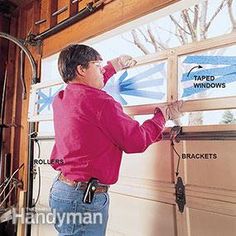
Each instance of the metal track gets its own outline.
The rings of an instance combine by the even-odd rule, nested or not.
[[[236,140],[236,131],[207,131],[205,132],[182,132],[176,137],[176,141],[187,140]],[[165,140],[169,140],[170,138],[170,133],[164,133],[163,135],[163,139]]]
[[[31,53],[30,52],[22,42],[16,38],[8,34],[1,32],[0,33],[0,38],[4,38],[9,40],[14,43],[22,49],[28,58],[32,69],[32,83],[37,83],[37,70],[35,61]]]

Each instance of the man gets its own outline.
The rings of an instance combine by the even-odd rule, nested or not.
[[[170,118],[176,118],[180,115],[179,110],[180,103],[176,103],[156,109],[153,118],[146,121],[141,125],[124,113],[120,104],[104,91],[101,90],[110,77],[120,70],[130,67],[137,63],[129,56],[121,56],[108,62],[105,68],[101,66],[101,57],[99,53],[90,46],[76,44],[70,45],[61,51],[58,61],[58,66],[60,74],[64,81],[68,84],[65,90],[58,93],[53,102],[55,137],[55,144],[52,151],[51,158],[53,168],[61,172],[54,182],[50,192],[50,207],[57,212],[57,218],[55,226],[60,236],[64,236],[69,235],[78,236],[82,235],[101,236],[105,235],[106,227],[108,218],[109,196],[107,192],[109,185],[116,183],[118,178],[122,154],[123,151],[127,153],[137,153],[144,152],[149,145],[162,139],[162,133],[166,120]],[[102,221],[98,222],[89,222],[81,221],[81,216],[84,220],[87,213],[91,214],[97,212],[102,216]],[[68,214],[76,215],[81,214],[75,222],[68,222]],[[56,161],[58,159],[63,160],[63,163]]]

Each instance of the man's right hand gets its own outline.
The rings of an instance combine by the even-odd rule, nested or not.
[[[131,57],[132,56],[126,55],[122,55],[118,57],[111,60],[110,61],[110,62],[113,66],[116,72],[132,67],[138,62]]]

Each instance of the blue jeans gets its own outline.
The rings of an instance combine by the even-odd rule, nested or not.
[[[61,182],[57,177],[54,181],[51,190],[50,189],[49,205],[53,213],[55,220],[55,229],[59,232],[59,236],[103,236],[105,235],[108,218],[109,199],[109,195],[106,193],[95,193],[93,200],[91,204],[86,204],[82,202],[84,191],[79,189],[80,188],[79,184],[75,187],[70,186],[65,183]]]

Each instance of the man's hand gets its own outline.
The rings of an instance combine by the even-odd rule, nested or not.
[[[117,72],[124,69],[132,67],[138,62],[131,57],[132,56],[126,55],[122,55],[118,57],[109,61],[113,66],[116,72]]]
[[[183,101],[181,100],[179,101],[178,101],[171,103],[167,105],[157,107],[157,112],[159,107],[159,109],[160,109],[166,121],[169,120],[174,120],[179,118],[183,115],[181,111],[180,113],[180,110],[183,105]]]

